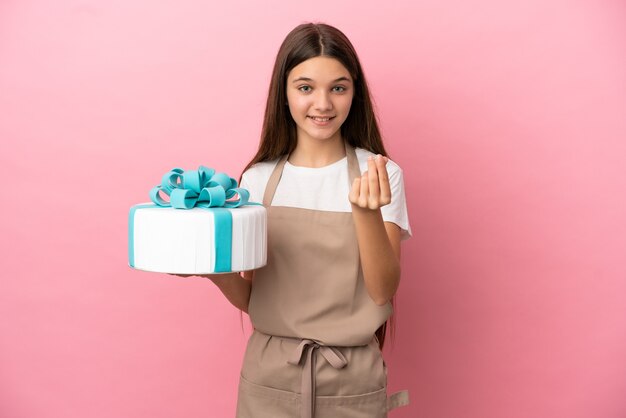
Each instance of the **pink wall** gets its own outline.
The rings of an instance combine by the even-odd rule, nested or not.
[[[403,280],[397,299],[396,345],[387,350],[391,389],[409,388],[413,404],[391,416],[435,418],[621,418],[626,416],[626,169],[626,7],[619,1],[458,1],[384,2],[344,1],[295,2],[123,1],[66,0],[62,1],[6,0],[0,3],[0,157],[6,190],[0,195],[2,274],[0,312],[0,416],[9,418],[226,417],[234,414],[238,370],[249,328],[242,332],[239,315],[208,280],[136,272],[127,267],[127,211],[132,204],[146,201],[148,190],[173,166],[211,165],[237,175],[256,147],[272,61],[282,38],[301,21],[322,20],[340,27],[352,40],[360,54],[377,101],[385,137],[393,158],[404,167],[414,237],[403,246]]]

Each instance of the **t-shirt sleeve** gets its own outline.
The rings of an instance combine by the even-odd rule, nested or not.
[[[248,190],[250,194],[249,201],[253,202],[262,203],[262,195],[259,201],[259,193],[260,195],[258,184],[258,178],[250,174],[255,170],[248,170],[243,173],[241,178],[240,187]]]
[[[390,187],[392,196],[390,204],[386,205],[381,208],[381,213],[384,221],[389,222],[393,222],[401,228],[401,239],[405,240],[411,237],[412,234],[409,222],[404,183],[403,172],[401,168],[394,163],[390,162],[388,167]]]
[[[247,189],[250,193],[250,197],[249,199],[251,202],[262,203],[266,185],[269,178],[277,161],[278,160],[257,163],[244,172],[241,177],[240,187]]]
[[[244,188],[249,190],[249,188],[248,171],[247,171],[242,174],[241,179],[239,186],[239,187]]]

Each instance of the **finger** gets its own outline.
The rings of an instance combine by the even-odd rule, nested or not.
[[[379,197],[381,206],[391,203],[391,193],[388,172],[386,166],[386,158],[381,156],[376,160],[376,164],[378,172],[380,192],[380,196]]]
[[[377,172],[378,177],[382,183],[382,181],[388,181],[388,174],[386,166],[386,162],[385,157],[381,156],[383,155],[378,155],[376,159],[375,160],[375,165]]]
[[[368,200],[368,207],[371,209],[377,209],[379,206],[379,200],[378,202],[380,192],[378,174],[376,164],[375,156],[370,156],[368,159],[368,185],[369,189]]]
[[[353,182],[352,185],[349,195],[349,199],[351,203],[359,205],[358,204],[358,203],[360,192],[360,187],[361,179],[360,177],[356,177]]]
[[[360,192],[358,201],[358,205],[364,208],[368,207],[369,184],[368,173],[369,172],[364,172],[361,178],[360,185]]]

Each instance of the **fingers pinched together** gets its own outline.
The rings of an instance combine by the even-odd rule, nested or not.
[[[357,177],[353,182],[349,196],[350,202],[359,207],[374,210],[381,208],[391,202],[391,193],[388,173],[386,167],[387,157],[377,155],[368,157],[368,169],[361,177]]]

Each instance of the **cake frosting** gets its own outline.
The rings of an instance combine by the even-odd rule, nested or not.
[[[222,244],[215,236],[215,210],[200,208],[184,210],[140,203],[132,208],[132,229],[129,244],[132,248],[132,257],[129,252],[129,264],[136,269],[157,272],[188,274],[197,274],[223,272],[216,269],[217,255]],[[266,209],[260,205],[248,205],[228,210],[232,216],[232,230],[230,266],[229,271],[237,272],[256,269],[265,265],[267,257],[267,246]]]

